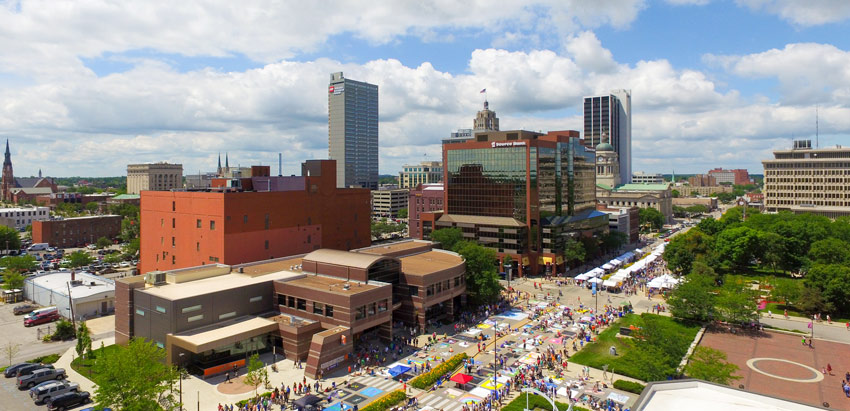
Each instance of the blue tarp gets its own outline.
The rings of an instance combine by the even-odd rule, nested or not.
[[[388,370],[389,374],[393,377],[396,377],[407,372],[411,370],[411,368],[404,365],[396,365]]]

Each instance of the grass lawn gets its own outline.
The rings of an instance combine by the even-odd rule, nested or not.
[[[552,404],[544,398],[538,395],[522,393],[519,396],[509,403],[501,408],[502,411],[522,411],[526,409],[526,405],[528,402],[528,409],[533,410],[537,408],[552,411]],[[555,401],[559,410],[564,411],[568,409],[570,405]],[[586,408],[575,406],[571,409],[579,411],[588,411]]]
[[[118,345],[111,345],[93,350],[91,357],[88,358],[78,357],[73,360],[71,364],[72,369],[73,369],[80,374],[88,378],[95,383],[98,384],[98,374],[92,372],[92,367],[97,356],[104,352],[111,352],[122,348]]]
[[[597,337],[597,342],[584,345],[583,349],[571,357],[569,361],[575,364],[581,364],[600,369],[607,365],[609,371],[624,375],[644,381],[652,380],[641,365],[647,361],[640,357],[640,351],[634,349],[635,340],[630,338],[617,338],[616,336],[621,327],[628,327],[629,325],[642,326],[646,317],[657,321],[663,330],[664,335],[670,335],[669,341],[680,341],[676,348],[684,354],[701,326],[681,323],[669,317],[650,314],[632,314],[624,317],[616,322]],[[617,356],[609,355],[610,346],[616,346]],[[670,358],[669,362],[677,364],[682,358]]]

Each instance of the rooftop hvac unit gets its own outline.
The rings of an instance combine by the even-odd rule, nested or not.
[[[164,272],[155,271],[145,274],[145,283],[152,285],[158,285],[162,284],[166,282],[166,273]]]

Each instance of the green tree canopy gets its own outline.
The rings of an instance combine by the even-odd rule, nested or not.
[[[90,202],[85,205],[86,212],[87,211],[91,214],[95,214],[99,209],[99,204],[96,202]]]
[[[165,350],[159,348],[153,343],[140,338],[133,338],[128,345],[115,350],[102,350],[97,356],[92,371],[99,376],[93,399],[99,408],[110,407],[114,409],[133,411],[143,411],[160,409],[159,403],[164,399],[173,400],[171,387],[177,382],[177,373],[174,367],[165,364]]]
[[[612,251],[619,250],[620,247],[626,244],[628,240],[628,236],[624,232],[613,230],[606,233],[601,236],[601,242],[603,249],[609,252]]]
[[[109,247],[112,243],[108,238],[105,237],[101,237],[97,239],[96,244],[97,249],[101,249]]]
[[[25,278],[21,273],[16,270],[6,269],[2,273],[4,281],[3,288],[7,290],[19,289],[23,289]]]
[[[737,284],[728,284],[728,282],[716,300],[716,309],[720,318],[727,322],[734,323],[745,323],[755,321],[758,317],[756,301],[750,291]]]
[[[269,383],[268,371],[265,367],[265,364],[259,360],[259,354],[253,354],[249,359],[249,361],[245,378],[245,384],[255,387],[255,395],[257,395],[257,391],[260,385],[268,385]]]
[[[464,239],[460,228],[443,228],[433,231],[431,234],[431,240],[440,243],[443,249],[450,250],[454,250],[456,245]]]
[[[685,278],[671,293],[667,301],[671,313],[674,317],[689,320],[704,321],[708,321],[713,319],[715,315],[715,303],[716,299],[713,290],[714,280],[710,276],[697,274],[689,274]]]
[[[679,190],[677,190],[675,189],[671,191],[671,194],[673,198],[679,198],[681,194],[680,194]]]
[[[90,265],[94,260],[86,251],[78,250],[70,254],[67,258],[70,262],[70,266],[74,268]]]
[[[824,305],[821,310],[828,311],[838,310],[840,312],[850,312],[850,267],[845,264],[814,264],[809,270],[806,280],[806,284],[811,288],[818,290],[822,295],[824,301],[829,303],[829,306]]]
[[[397,214],[397,217],[403,219],[408,218],[408,208],[403,208],[399,210]]]
[[[780,281],[775,283],[771,292],[772,296],[783,301],[786,306],[793,303],[796,303],[803,291],[804,286],[802,280],[795,281]]]
[[[0,225],[0,247],[2,247],[6,250],[20,250],[21,244],[20,237],[18,231],[11,227],[5,226]]]
[[[564,256],[565,261],[571,266],[582,263],[587,259],[587,254],[583,243],[572,238],[568,238],[565,243]]]
[[[29,255],[25,255],[23,256],[11,256],[3,257],[0,261],[0,266],[6,267],[9,270],[13,270],[19,273],[25,272],[34,269],[36,266],[36,261],[34,257]]]
[[[750,265],[753,260],[759,253],[759,243],[758,232],[745,226],[738,227],[727,229],[718,234],[716,240],[716,247],[719,259],[726,263],[736,267],[745,267]]]
[[[642,227],[648,225],[654,230],[658,230],[661,229],[665,222],[665,219],[662,213],[654,208],[648,207],[646,208],[641,208],[639,211],[639,222]]]
[[[848,247],[848,243],[837,238],[826,238],[821,240],[817,241],[812,244],[808,254],[810,260],[815,263],[828,264],[845,264],[850,263],[850,247]]]
[[[686,375],[690,377],[720,384],[728,385],[742,377],[734,375],[740,368],[736,365],[727,362],[726,354],[721,351],[708,347],[698,346],[694,351],[684,371]]]
[[[502,288],[498,280],[498,275],[495,264],[496,260],[496,254],[494,250],[481,246],[476,243],[468,241],[464,241],[457,244],[455,249],[464,259],[466,266],[466,288],[469,295],[474,304],[480,304],[493,302],[497,299]]]

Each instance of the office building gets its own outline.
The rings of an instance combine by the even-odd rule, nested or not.
[[[607,229],[608,219],[606,215],[595,210],[594,180],[594,152],[581,145],[578,131],[555,131],[544,134],[528,131],[527,130],[477,132],[473,140],[467,142],[443,145],[444,183],[444,213],[421,213],[422,234],[444,227],[460,227],[465,236],[495,250],[501,260],[507,254],[520,263],[520,273],[563,270],[563,249],[567,238]]]
[[[786,210],[796,213],[813,213],[833,218],[850,215],[850,147],[839,146],[824,148],[812,148],[810,140],[794,141],[794,148],[787,150],[774,150],[774,159],[762,161],[765,173],[764,182],[764,206],[768,212],[776,212]]]
[[[717,209],[718,202],[716,197],[705,197],[681,197],[672,199],[672,205],[685,208],[697,205],[705,206],[709,211]]]
[[[181,164],[171,164],[163,162],[148,164],[132,164],[127,166],[127,194],[139,194],[143,191],[165,191],[183,188],[183,169]]]
[[[411,189],[415,188],[420,184],[425,184],[438,183],[442,181],[442,163],[438,161],[426,161],[416,165],[404,165],[403,170],[399,175],[399,180],[400,188]]]
[[[17,207],[13,208],[0,208],[0,224],[19,230],[23,230],[28,226],[33,224],[34,221],[41,221],[50,219],[49,211],[49,207]]]
[[[620,181],[625,184],[631,182],[632,173],[631,152],[631,100],[630,91],[624,90],[614,90],[608,95],[588,97],[584,97],[584,143],[589,148],[593,148],[601,143],[606,142],[612,145],[619,158]],[[607,135],[609,138],[603,139],[603,135]]]
[[[347,250],[370,245],[370,195],[367,189],[342,189],[336,187],[336,166],[334,160],[310,160],[302,164],[302,176],[268,176],[269,166],[254,166],[255,177],[240,179],[216,179],[210,192],[188,191],[163,192],[159,191],[143,192],[141,198],[141,245],[140,272],[161,271],[214,263],[235,264],[309,252],[319,248]]]
[[[305,373],[309,378],[352,363],[356,347],[365,339],[380,339],[387,343],[391,342],[393,322],[402,322],[421,329],[430,321],[454,321],[465,304],[465,265],[460,255],[442,250],[433,250],[430,242],[407,241],[352,251],[319,249],[306,254],[232,266],[216,264],[150,273],[116,280],[115,325],[116,343],[124,344],[134,337],[144,337],[166,350],[166,363],[180,365],[197,375],[208,377],[245,366],[246,352],[274,352],[289,359],[305,361]]]
[[[409,195],[408,208],[408,217],[409,237],[417,239],[430,238],[430,232],[423,233],[421,215],[424,213],[429,213],[443,210],[444,191],[444,187],[442,183],[434,184],[422,184],[411,190]]]
[[[47,243],[52,246],[64,248],[82,246],[95,243],[99,238],[104,237],[110,240],[114,239],[120,234],[122,217],[117,215],[102,215],[62,219],[58,220],[33,221],[32,228],[32,239],[34,243]]]
[[[717,185],[713,186],[690,186],[687,185],[676,188],[682,196],[696,196],[707,197],[712,195],[716,193],[729,193],[733,192],[733,187],[724,185],[722,186]]]
[[[378,188],[378,168],[379,156],[378,151],[379,137],[378,86],[345,78],[342,72],[331,73],[328,91],[328,108],[329,158],[337,161],[337,187],[360,187],[374,190]]]
[[[639,239],[639,231],[640,227],[639,216],[639,207],[609,208],[602,204],[597,204],[597,210],[606,214],[609,216],[609,231],[617,231],[625,233],[628,243],[636,243]]]
[[[664,179],[663,175],[658,173],[652,174],[641,172],[637,172],[632,175],[631,182],[639,184],[664,184]]]
[[[218,177],[224,177],[218,173],[208,172],[207,173],[191,174],[185,176],[185,180],[184,187],[190,190],[200,190],[209,189],[212,184],[212,180]]]
[[[697,174],[693,176],[687,178],[688,184],[692,187],[709,187],[718,186],[717,181],[715,177],[709,174]]]
[[[400,210],[408,207],[408,201],[409,189],[380,189],[371,191],[372,209],[372,217],[379,217],[396,218]]]
[[[728,184],[741,185],[752,184],[753,182],[750,178],[747,169],[737,169],[729,170],[718,168],[716,168],[708,171],[708,175],[714,177],[717,184]]]

